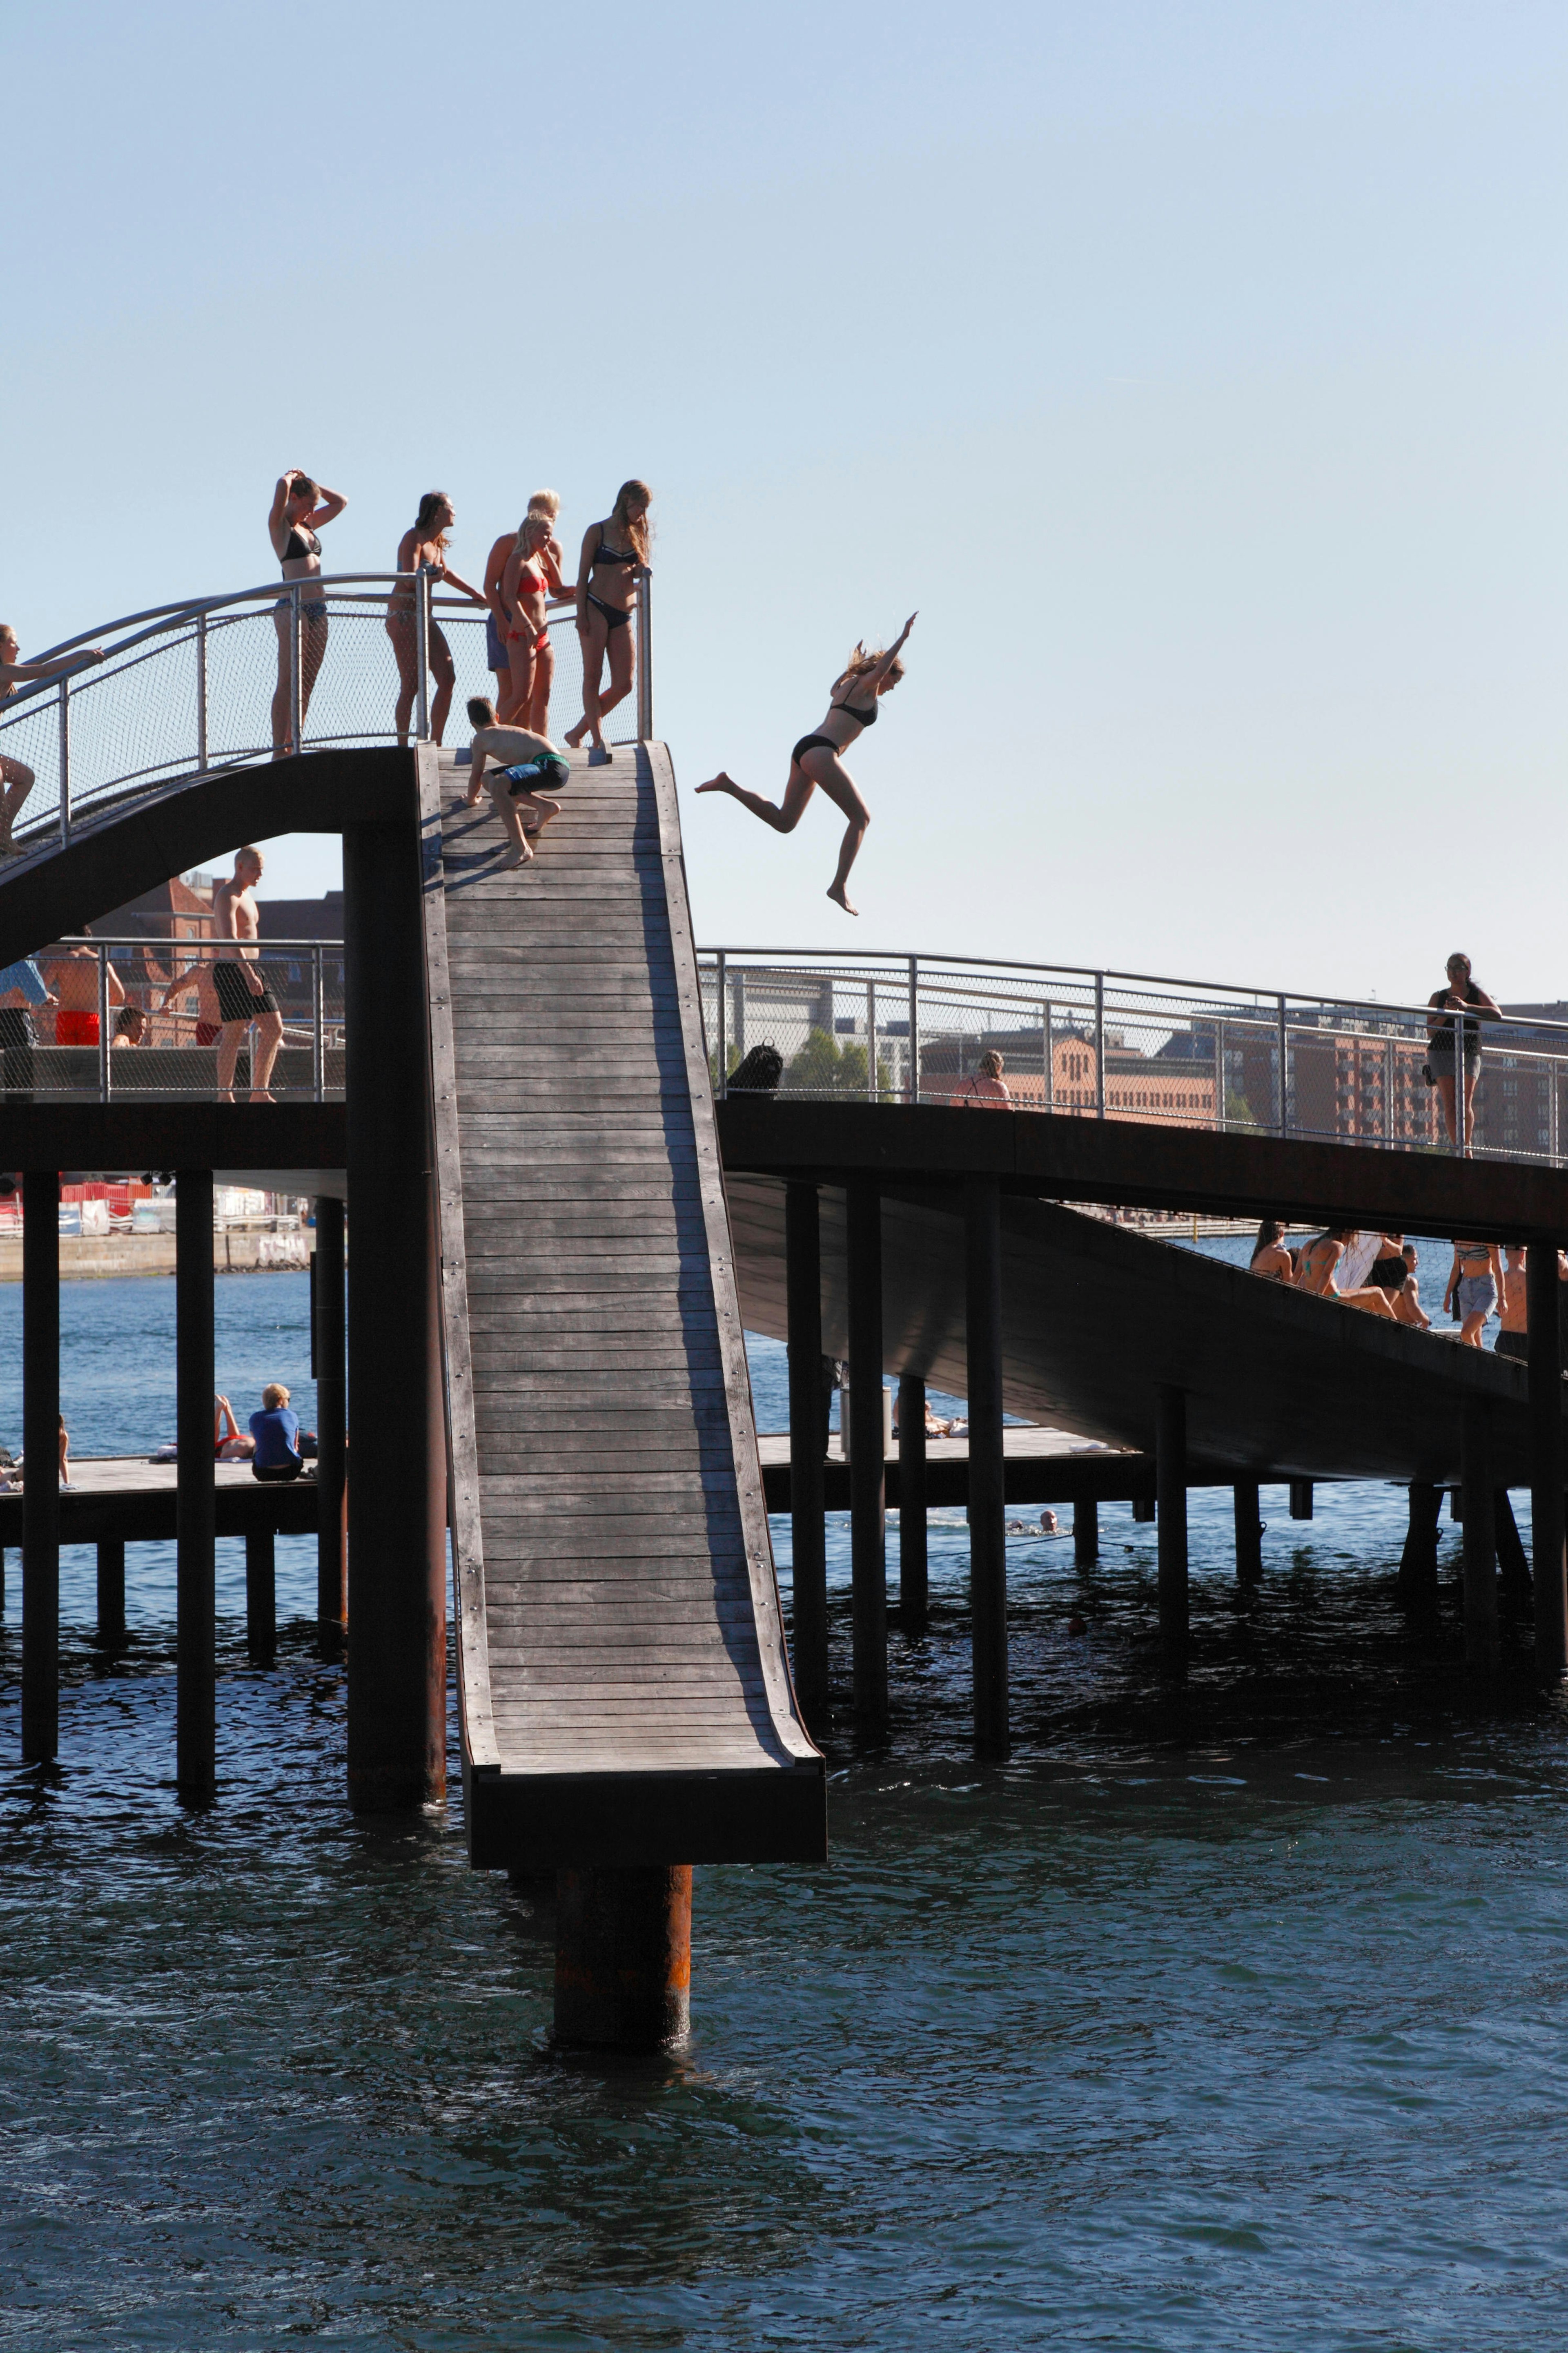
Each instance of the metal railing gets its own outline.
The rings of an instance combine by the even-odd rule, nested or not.
[[[341,1101],[344,1084],[344,950],[341,942],[267,939],[256,959],[242,958],[233,940],[143,938],[69,938],[24,963],[0,1005],[0,1102],[210,1099],[266,1090],[275,1100]],[[269,1000],[252,1012],[249,973]]]
[[[396,742],[398,696],[409,694],[408,735],[428,739],[440,688],[436,670],[445,644],[455,670],[449,731],[456,741],[467,738],[466,699],[495,692],[486,657],[485,607],[433,592],[429,573],[322,575],[146,610],[64,641],[37,659],[83,653],[82,667],[19,688],[0,705],[0,754],[31,770],[35,780],[14,822],[14,846],[23,856],[65,843],[83,819],[213,773],[268,761],[295,744],[304,750]],[[607,718],[606,739],[623,743],[652,733],[650,582],[642,575],[636,607],[637,688]],[[560,606],[547,621],[553,711],[573,723],[581,707],[582,663],[573,607]],[[89,660],[86,649],[102,645],[105,659]]]
[[[1568,1141],[1568,1025],[1534,1018],[1500,1021],[1456,1015],[1457,1030],[1429,1036],[1430,1008],[1065,966],[919,955],[868,954],[847,958],[811,950],[722,947],[699,950],[705,1028],[714,1086],[722,1094],[751,1047],[771,1043],[784,1058],[781,1097],[984,1105],[987,1089],[974,1084],[982,1055],[996,1052],[1011,1105],[1061,1114],[1475,1155],[1561,1166]],[[1444,1086],[1483,1047],[1471,1113],[1458,1088],[1453,1134],[1441,1109]]]

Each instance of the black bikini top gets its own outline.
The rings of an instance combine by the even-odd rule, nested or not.
[[[627,553],[618,553],[609,548],[603,536],[603,528],[601,525],[601,538],[595,554],[594,563],[595,567],[602,565],[607,567],[636,567],[640,560],[635,552]]]
[[[291,526],[281,561],[294,560],[308,555],[321,557],[321,543],[318,534],[307,526],[302,530],[296,525]]]
[[[840,712],[855,720],[864,728],[876,723],[879,714],[878,703],[874,701],[868,706],[856,706],[847,702],[831,703],[830,708]]]

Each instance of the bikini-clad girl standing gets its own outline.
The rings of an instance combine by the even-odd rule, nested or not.
[[[482,605],[487,600],[446,564],[447,536],[456,519],[447,494],[433,491],[421,498],[414,524],[399,543],[395,569],[405,575],[427,567],[437,578]],[[395,723],[400,743],[407,744],[417,687],[417,636],[413,580],[400,581],[388,603],[386,628],[398,665],[400,681]],[[455,666],[444,631],[433,620],[428,630],[427,660],[437,691],[428,714],[434,742],[440,745],[455,685]]]
[[[321,572],[320,531],[344,511],[347,498],[318,484],[299,469],[289,469],[278,480],[268,518],[268,534],[285,582],[317,578]],[[327,647],[328,627],[326,597],[320,592],[301,598],[300,612],[300,711],[302,724]],[[284,596],[273,607],[279,643],[279,674],[271,708],[271,738],[275,759],[299,749],[290,740],[289,642],[293,618],[292,599]]]
[[[595,748],[611,757],[603,737],[602,718],[631,691],[635,669],[635,636],[631,625],[636,607],[637,582],[647,569],[649,546],[647,514],[652,493],[645,483],[632,479],[622,485],[609,518],[590,526],[583,541],[576,591],[577,621],[584,670],[584,717],[565,734],[565,743],[576,749],[590,733]],[[609,669],[609,689],[601,692],[601,672],[607,655]]]

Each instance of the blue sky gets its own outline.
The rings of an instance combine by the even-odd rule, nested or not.
[[[331,549],[338,568],[385,567],[421,489],[451,491],[465,571],[541,480],[556,484],[572,541],[633,471],[656,486],[657,719],[686,790],[718,765],[773,793],[851,641],[921,611],[906,681],[853,763],[873,811],[852,924],[824,900],[838,828],[821,807],[783,841],[721,800],[684,801],[700,937],[982,952],[1313,988],[1426,994],[1456,944],[1500,994],[1568,996],[1562,928],[1564,580],[1564,90],[1568,15],[1560,5],[1184,5],[623,6],[532,15],[481,0],[444,15],[395,0],[108,7],[6,13],[7,206],[13,235],[5,410],[14,480],[0,605],[32,647],[142,605],[268,577],[265,508],[280,466],[303,463],[351,496]],[[302,839],[272,860],[279,891],[335,881],[333,845]]]

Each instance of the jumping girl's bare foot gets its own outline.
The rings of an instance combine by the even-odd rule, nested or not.
[[[725,773],[721,771],[713,778],[695,787],[698,794],[718,791],[734,793],[737,789],[733,780]]]
[[[859,911],[852,905],[847,899],[844,884],[836,883],[828,887],[826,894],[848,914],[858,916]]]

